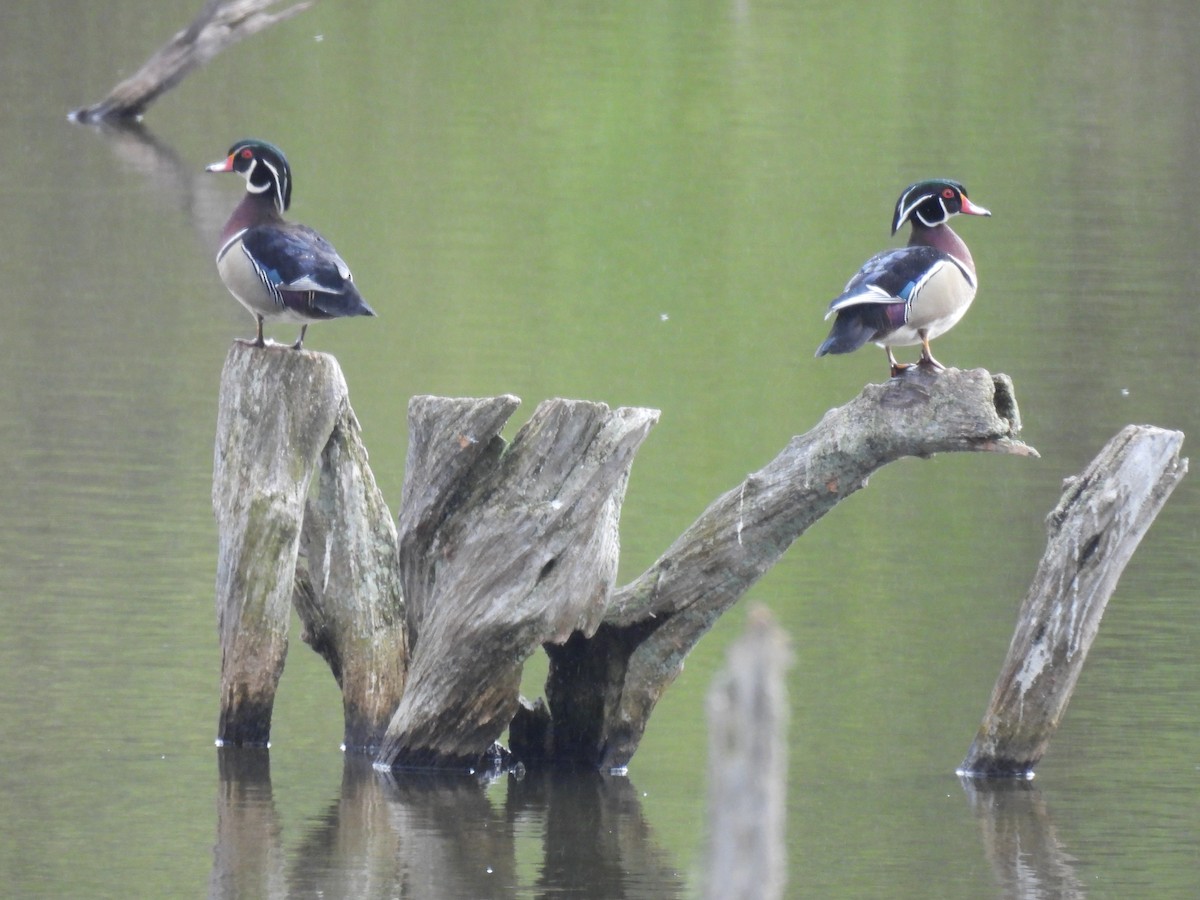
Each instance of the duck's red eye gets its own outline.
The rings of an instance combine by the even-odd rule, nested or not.
[[[244,159],[248,159],[252,158],[253,154],[252,150],[248,148],[243,148],[240,153],[240,156]]]
[[[952,199],[955,195],[955,191],[951,188],[945,188],[942,192],[943,198],[948,199]]]

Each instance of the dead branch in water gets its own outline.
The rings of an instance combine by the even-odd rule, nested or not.
[[[135,74],[116,85],[104,99],[92,105],[75,110],[68,117],[73,121],[86,124],[140,120],[151,103],[180,82],[193,70],[206,64],[219,53],[241,40],[308,9],[314,0],[305,0],[277,12],[268,11],[280,0],[207,0],[196,19],[147,60]]]
[[[1059,504],[1048,518],[1048,545],[1018,617],[1018,624],[977,736],[959,770],[965,776],[1029,777],[1044,754],[1069,702],[1108,602],[1129,559],[1188,467],[1180,455],[1184,434],[1149,426],[1129,425],[1110,441],[1082,474],[1067,480]]]

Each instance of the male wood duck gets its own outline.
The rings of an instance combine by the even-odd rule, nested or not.
[[[990,216],[990,211],[969,201],[964,185],[950,180],[939,179],[915,183],[904,190],[897,201],[892,222],[893,236],[907,220],[912,227],[908,246],[873,255],[847,284],[842,294],[831,302],[826,317],[837,316],[828,338],[817,349],[816,356],[851,352],[871,341],[885,349],[893,378],[911,367],[897,362],[891,347],[921,344],[922,350],[917,366],[937,371],[945,368],[931,354],[929,342],[954,326],[969,308],[977,289],[976,270],[970,251],[960,237],[947,225],[949,219],[958,214]]]
[[[292,348],[301,350],[308,323],[344,316],[375,316],[355,287],[350,269],[334,248],[312,228],[283,220],[283,213],[290,207],[291,171],[283,152],[273,145],[259,140],[243,140],[233,144],[224,160],[205,167],[207,172],[235,172],[246,179],[246,193],[223,228],[216,260],[219,272],[230,293],[257,319],[257,338],[240,342],[257,347],[264,347],[263,320],[299,323],[302,329]]]

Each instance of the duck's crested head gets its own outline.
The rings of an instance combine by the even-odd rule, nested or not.
[[[248,192],[256,194],[269,194],[280,214],[289,209],[291,192],[291,176],[290,167],[283,152],[273,144],[258,139],[243,139],[234,143],[229,150],[225,159],[207,166],[206,170],[210,172],[235,172],[245,178]]]
[[[897,201],[892,222],[892,234],[896,233],[906,222],[911,221],[914,227],[933,228],[946,223],[952,217],[959,214],[990,216],[990,211],[970,201],[965,186],[959,182],[948,179],[932,179],[914,183],[904,190]]]

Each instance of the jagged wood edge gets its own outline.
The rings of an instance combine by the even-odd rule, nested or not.
[[[515,397],[484,400],[417,398],[410,404],[410,456],[400,521],[402,566],[413,650],[406,689],[380,751],[379,764],[394,767],[474,765],[512,719],[517,707],[521,663],[544,643],[563,640],[576,631],[590,635],[609,606],[619,556],[618,518],[634,454],[659,416],[657,411],[561,399],[543,401],[508,447],[497,433],[516,403]]]

